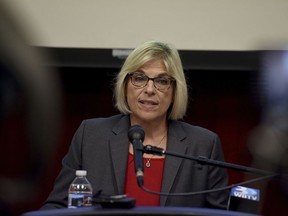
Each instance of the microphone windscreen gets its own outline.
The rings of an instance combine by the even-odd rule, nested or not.
[[[260,192],[260,190],[258,189],[249,188],[241,186],[237,186],[232,188],[230,193],[228,205],[228,210],[237,211],[256,214],[259,210]]]
[[[132,126],[131,126],[128,132],[129,141],[132,143],[133,143],[133,140],[141,140],[142,142],[144,141],[145,133],[143,129],[140,125],[134,125]]]

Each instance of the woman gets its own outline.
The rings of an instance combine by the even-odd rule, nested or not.
[[[170,151],[195,156],[205,156],[212,159],[223,160],[223,155],[219,138],[216,134],[208,130],[179,121],[185,114],[187,107],[188,97],[186,81],[178,51],[171,45],[160,42],[149,41],[136,48],[127,58],[116,79],[115,94],[116,106],[121,114],[107,118],[92,119],[83,121],[73,138],[71,146],[62,163],[62,169],[56,180],[54,187],[43,208],[67,207],[67,190],[75,175],[75,169],[86,169],[95,194],[101,190],[103,194],[113,195],[124,194],[136,198],[136,206],[180,206],[226,208],[227,192],[212,193],[194,196],[156,196],[143,191],[137,185],[134,170],[133,146],[128,139],[128,130],[133,125],[141,125],[145,132],[145,139],[143,144],[157,146]],[[174,157],[154,156],[144,154],[144,186],[151,190],[168,193],[181,193],[213,189],[226,186],[228,177],[225,170],[212,166],[198,164],[197,162]]]

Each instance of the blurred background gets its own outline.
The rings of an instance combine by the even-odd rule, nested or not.
[[[288,41],[288,30],[286,26],[288,2],[284,0],[271,1],[265,0],[246,1],[212,0],[180,0],[139,1],[127,0],[120,1],[104,0],[51,0],[47,1],[27,0],[3,0],[0,5],[0,43],[1,47],[0,72],[0,127],[1,159],[0,192],[1,215],[17,215],[24,212],[38,209],[51,191],[54,180],[60,169],[61,161],[69,146],[73,135],[82,120],[88,118],[108,116],[118,113],[113,104],[112,82],[115,75],[119,70],[125,58],[134,47],[147,40],[159,40],[174,44],[179,49],[189,86],[190,100],[188,112],[184,120],[190,123],[205,127],[218,133],[221,137],[226,161],[232,163],[256,167],[286,173],[288,164],[285,158],[287,151],[287,82],[288,64],[286,48]],[[263,182],[252,186],[261,188],[263,196],[261,203],[261,211],[268,215],[281,215],[287,211],[287,188],[284,177]],[[231,184],[252,178],[256,176],[229,170]]]

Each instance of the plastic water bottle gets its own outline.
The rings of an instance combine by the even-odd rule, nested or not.
[[[70,185],[68,192],[68,208],[75,208],[88,206],[92,206],[92,197],[93,191],[92,187],[90,183],[87,179],[86,177],[87,175],[87,171],[85,170],[76,170],[76,177]]]

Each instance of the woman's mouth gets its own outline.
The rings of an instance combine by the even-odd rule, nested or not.
[[[146,108],[152,109],[150,108],[155,108],[156,105],[157,107],[159,103],[151,100],[139,100],[139,103]]]

